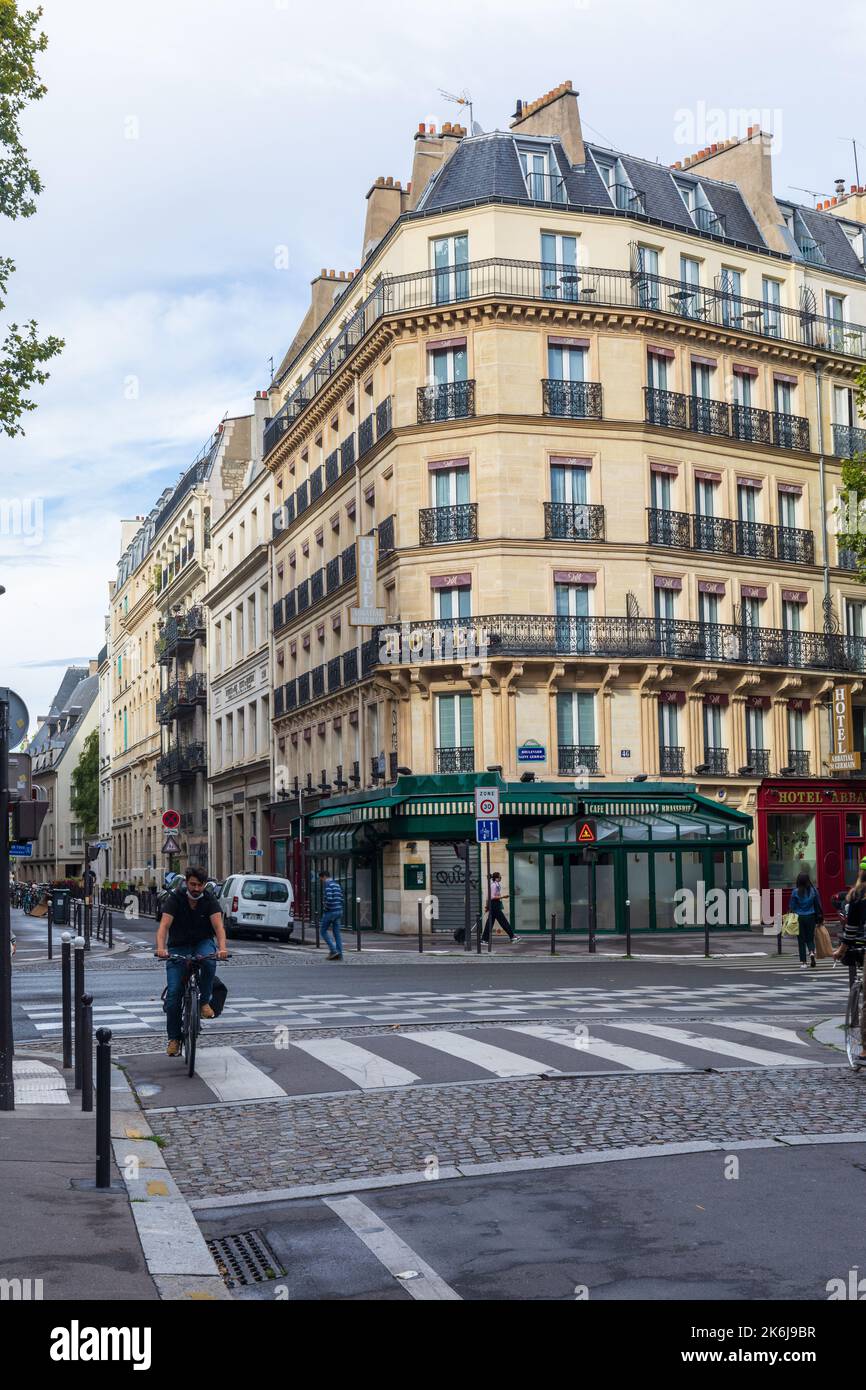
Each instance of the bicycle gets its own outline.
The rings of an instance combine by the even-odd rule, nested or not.
[[[844,1026],[846,1055],[852,1070],[859,1071],[866,1063],[866,1058],[860,1058],[860,1052],[865,1049],[861,1029],[861,1012],[863,1007],[864,969],[864,943],[847,943],[846,961],[849,965],[849,973],[852,977],[847,1000]]]
[[[182,1054],[187,1067],[188,1076],[194,1076],[197,1039],[201,1029],[201,1007],[199,977],[202,962],[214,957],[190,956],[173,953],[164,958],[167,963],[172,961],[184,964],[186,968],[183,984],[183,991],[181,1017],[181,1032]],[[231,959],[231,952],[224,958]]]

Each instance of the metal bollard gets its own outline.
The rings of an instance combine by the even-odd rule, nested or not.
[[[418,952],[423,954],[423,900],[419,898],[417,904],[418,941]]]
[[[777,954],[781,956],[782,952],[782,935],[781,930],[777,936]]]
[[[626,957],[631,958],[631,933],[630,910],[630,900],[626,899],[625,902],[626,928]]]
[[[306,918],[302,916],[301,921],[301,945],[305,944]]]
[[[82,1044],[81,1065],[81,1110],[87,1112],[93,1111],[93,1060],[92,995],[84,994],[81,1000],[81,1040]]]
[[[72,1014],[71,943],[73,938],[70,932],[63,932],[61,938],[61,977],[62,999],[62,1038],[63,1068],[69,1070],[72,1066]]]
[[[704,910],[704,954],[705,958],[710,958],[710,941],[708,916],[706,910]]]
[[[108,944],[109,948],[113,948],[113,913],[109,910],[107,915],[108,929]]]
[[[361,897],[356,897],[356,914],[355,923],[357,947],[358,952],[362,951],[361,932],[360,917],[361,901]]]
[[[81,1061],[82,1057],[81,1026],[81,1000],[84,993],[84,941],[82,937],[76,936],[73,942],[73,989],[74,1011],[74,1089],[80,1089],[82,1084]]]
[[[53,960],[53,912],[51,900],[49,900],[48,910],[46,919],[47,923],[47,956],[49,960]]]
[[[97,1043],[96,1060],[96,1187],[104,1189],[111,1186],[111,1140],[110,1136],[111,1102],[110,1072],[111,1068],[111,1030],[101,1027],[96,1034]]]
[[[551,914],[551,942],[550,955],[556,955],[556,937],[557,915],[555,912]]]
[[[476,941],[476,954],[481,954],[482,946],[483,918],[483,912],[480,912],[477,920]],[[492,929],[492,922],[491,924],[491,931]]]

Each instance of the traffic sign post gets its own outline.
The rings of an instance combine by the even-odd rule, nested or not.
[[[475,803],[476,839],[479,844],[484,843],[497,842],[500,838],[500,813],[499,790],[495,788],[476,788],[475,793]]]
[[[162,822],[163,828],[169,831],[177,830],[180,826],[181,818],[179,813],[173,809],[167,809],[162,816]]]
[[[173,835],[167,834],[162,847],[162,853],[171,855],[180,853],[180,845]]]
[[[577,842],[582,845],[593,845],[597,843],[597,825],[595,819],[591,818],[585,818],[579,821],[577,829]]]

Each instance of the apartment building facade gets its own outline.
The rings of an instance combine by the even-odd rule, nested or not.
[[[105,641],[97,657],[99,729],[99,759],[98,763],[99,797],[98,839],[106,848],[101,848],[91,866],[99,883],[109,880],[113,868],[111,851],[112,821],[112,761],[114,730],[114,721],[112,691],[112,675],[111,618],[108,614],[105,623]],[[113,588],[113,580],[109,586],[109,602]]]
[[[670,169],[584,141],[576,96],[568,84],[516,112],[509,130],[469,138],[460,127],[418,131],[411,184],[379,179],[370,191],[361,272],[314,281],[311,310],[273,383],[263,451],[273,482],[274,759],[289,768],[288,809],[272,808],[273,856],[291,855],[300,836],[370,902],[375,926],[411,929],[415,900],[406,896],[406,865],[422,865],[431,885],[450,877],[454,852],[435,837],[416,842],[393,812],[394,833],[357,830],[396,787],[399,766],[434,780],[443,797],[492,766],[511,784],[531,774],[552,790],[552,853],[539,853],[527,824],[511,824],[494,855],[511,880],[519,926],[546,924],[554,902],[569,926],[586,920],[588,866],[567,844],[570,815],[556,816],[556,796],[621,787],[644,778],[641,806],[691,785],[705,802],[750,815],[756,830],[743,870],[724,855],[716,878],[784,886],[805,861],[831,891],[866,846],[857,779],[828,776],[830,686],[843,679],[852,689],[856,746],[864,750],[864,598],[830,524],[843,458],[866,441],[854,391],[866,354],[866,267],[860,193],[816,211],[774,197],[769,139],[758,129]],[[616,890],[639,927],[662,924],[656,906],[707,865],[647,847]],[[383,620],[374,630],[349,626],[357,594],[355,540],[371,534],[378,540],[377,601]],[[801,783],[821,799],[812,805],[789,799]],[[302,828],[301,792],[319,802]]]
[[[85,666],[68,667],[48,714],[39,720],[37,729],[28,747],[31,758],[31,779],[33,787],[38,789],[48,808],[30,857],[16,863],[19,880],[30,882],[49,882],[82,876],[84,869],[84,833],[82,823],[72,807],[73,792],[72,775],[82,754],[85,741],[90,733],[98,730],[99,715],[97,661],[91,661]]]
[[[218,878],[263,866],[268,838],[268,808],[273,796],[271,769],[271,654],[270,541],[273,477],[261,464],[261,441],[266,409],[265,392],[256,398],[250,438],[253,453],[243,488],[213,524],[211,546],[214,563],[204,601],[207,614],[208,750],[209,838],[211,850],[211,872]]]

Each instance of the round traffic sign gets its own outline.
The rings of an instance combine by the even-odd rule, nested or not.
[[[18,747],[22,740],[27,734],[29,726],[29,713],[23,700],[12,690],[8,688],[0,688],[0,700],[7,702],[9,707],[8,722],[9,733],[8,744],[10,751]]]
[[[162,816],[162,824],[165,829],[170,830],[178,829],[180,825],[180,815],[175,809],[167,809]]]
[[[482,797],[479,801],[479,809],[482,814],[487,817],[492,816],[495,808],[495,802],[493,798],[487,797]]]

